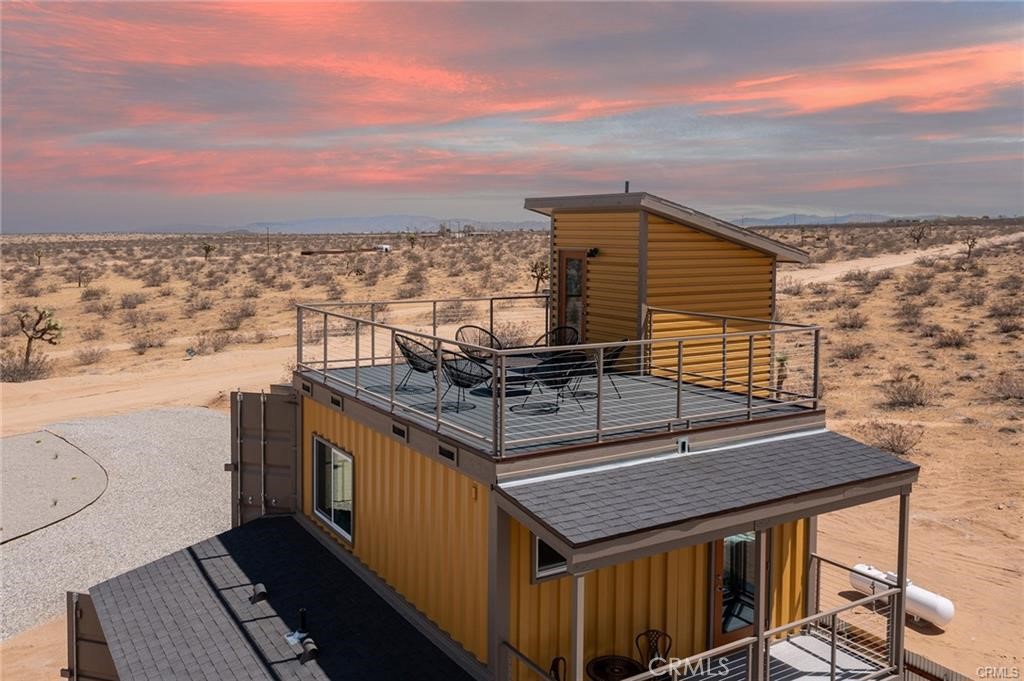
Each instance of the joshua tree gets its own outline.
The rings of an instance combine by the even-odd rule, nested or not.
[[[410,233],[406,235],[406,239],[409,245],[410,249],[414,249],[417,242],[417,237],[415,233]]]
[[[202,242],[201,247],[204,253],[204,260],[208,261],[211,253],[216,250],[216,246],[208,242]]]
[[[25,351],[23,359],[23,363],[26,368],[30,365],[32,347],[34,342],[38,340],[55,346],[63,333],[62,324],[53,317],[53,310],[34,307],[35,317],[33,321],[33,314],[26,312],[19,312],[17,316],[21,331],[27,338]]]
[[[530,274],[535,282],[535,293],[539,292],[540,286],[542,282],[548,279],[549,275],[549,265],[547,261],[542,259],[538,259],[531,263],[530,268]]]
[[[42,250],[38,249],[36,250],[35,250],[33,254],[35,257],[37,261],[37,266],[41,266],[41,259],[43,254]]]
[[[966,257],[970,260],[974,249],[977,245],[978,241],[978,236],[971,234],[961,237],[961,242],[967,249]]]

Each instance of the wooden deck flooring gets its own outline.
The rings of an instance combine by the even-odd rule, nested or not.
[[[597,377],[583,378],[574,397],[557,400],[554,390],[520,383],[507,386],[503,408],[499,411],[490,388],[482,386],[466,391],[462,400],[456,400],[456,390],[442,380],[441,422],[439,432],[483,451],[493,451],[495,414],[499,413],[503,423],[506,456],[597,441],[598,416]],[[668,430],[670,422],[677,431],[699,425],[748,421],[747,398],[745,394],[684,382],[677,392],[677,381],[646,375],[607,375],[602,378],[600,420],[603,441]],[[359,367],[357,391],[355,368],[333,369],[328,371],[326,383],[337,391],[390,411],[391,365]],[[394,413],[426,427],[437,428],[435,380],[432,375],[412,373],[405,389],[395,391]],[[753,418],[805,412],[809,407],[754,396],[751,403]],[[404,364],[394,366],[395,384],[399,383],[408,369]],[[324,381],[323,373],[307,372],[308,379]]]

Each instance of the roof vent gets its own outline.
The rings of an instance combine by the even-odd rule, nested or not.
[[[301,665],[303,665],[317,658],[319,653],[318,647],[313,639],[308,637],[301,641],[302,652],[299,655],[299,661]]]

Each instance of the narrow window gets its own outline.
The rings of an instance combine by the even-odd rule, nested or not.
[[[549,545],[538,537],[534,536],[534,575],[536,579],[552,576],[566,572],[567,566],[567,562],[565,558]]]
[[[352,541],[354,522],[354,462],[352,456],[318,438],[314,438],[314,469],[315,509],[318,516],[348,541]]]

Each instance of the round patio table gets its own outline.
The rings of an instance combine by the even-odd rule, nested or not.
[[[586,666],[587,675],[593,681],[620,681],[645,671],[642,665],[637,661],[628,657],[616,655],[609,655],[595,658],[589,661]]]

